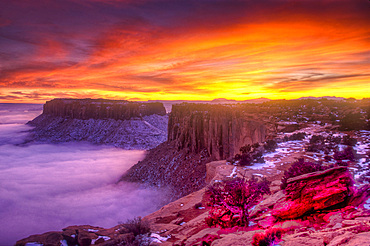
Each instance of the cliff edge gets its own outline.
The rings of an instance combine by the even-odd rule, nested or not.
[[[121,179],[133,182],[144,182],[151,185],[162,186],[168,186],[174,189],[173,198],[179,198],[205,186],[206,168],[205,164],[213,160],[219,160],[226,159],[233,156],[239,152],[240,147],[258,142],[264,142],[266,137],[267,131],[264,122],[254,119],[244,107],[236,105],[217,105],[184,103],[172,106],[172,111],[169,117],[168,132],[168,140],[150,151],[144,160],[139,162],[130,169]]]

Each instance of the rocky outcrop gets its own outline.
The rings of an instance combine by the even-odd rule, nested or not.
[[[206,149],[211,157],[216,160],[221,160],[233,156],[238,153],[241,147],[247,144],[251,144],[265,141],[266,135],[266,128],[263,122],[255,119],[241,106],[235,105],[225,105],[193,104],[185,103],[178,105],[174,105],[170,116],[168,130],[168,140],[173,142],[178,149],[188,149],[193,153],[198,153],[203,150]]]
[[[329,208],[342,203],[346,201],[352,193],[351,186],[353,181],[351,175],[346,167],[336,167],[323,171],[315,172],[302,175],[289,179],[286,189],[285,188],[286,196],[280,201],[276,202],[271,215],[281,219],[294,219],[300,217],[306,213]]]
[[[174,189],[173,198],[178,198],[204,187],[206,176],[206,164],[212,160],[220,160],[233,156],[238,153],[241,146],[258,142],[262,142],[265,140],[266,130],[264,123],[253,118],[242,106],[234,105],[224,105],[194,104],[184,103],[179,105],[173,105],[168,124],[168,141],[162,144],[150,151],[144,160],[135,165],[124,175],[122,179],[128,181],[143,182],[160,186],[169,186]]]
[[[173,190],[171,200],[177,199],[201,188],[205,186],[206,165],[211,159],[206,151],[198,153],[190,153],[184,150],[179,150],[174,147],[173,143],[165,142],[150,151],[142,162],[141,160],[124,174],[121,180],[133,182],[141,182],[156,186],[169,188]]]
[[[85,120],[90,119],[104,119],[127,120],[136,117],[146,116],[155,114],[160,115],[166,115],[165,109],[162,103],[154,102],[149,103],[131,102],[124,100],[89,99],[53,99],[53,100],[46,102],[43,109],[43,114],[51,116],[66,118],[81,119]]]
[[[167,139],[167,133],[168,117],[165,112],[164,106],[160,103],[141,103],[122,101],[83,99],[55,99],[45,103],[43,113],[27,124],[35,127],[32,131],[32,140],[55,143],[59,142],[80,141],[86,141],[98,144],[108,144],[127,149],[150,149],[155,147]]]

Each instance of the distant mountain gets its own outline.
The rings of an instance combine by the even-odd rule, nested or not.
[[[326,99],[331,100],[335,100],[339,101],[344,100],[347,98],[332,96],[327,96],[319,97],[315,97],[309,96],[311,97],[302,97],[295,100],[299,100],[311,99],[315,100]]]
[[[237,101],[232,99],[218,98],[216,99],[214,99],[210,102],[213,103],[228,103],[232,102],[233,103],[237,103]]]
[[[261,103],[271,101],[273,100],[266,98],[259,98],[255,99],[246,100],[243,102],[250,103]]]

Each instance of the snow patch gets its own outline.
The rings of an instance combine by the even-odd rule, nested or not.
[[[236,174],[237,167],[234,167],[230,175],[226,177],[233,178]]]
[[[104,241],[110,240],[111,238],[107,236],[98,236],[98,238],[94,239],[93,238],[91,244],[94,245],[96,241],[102,238],[103,240],[104,238]]]

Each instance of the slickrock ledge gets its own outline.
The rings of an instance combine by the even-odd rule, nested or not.
[[[347,167],[336,167],[323,171],[310,173],[289,179],[285,190],[286,194],[285,200],[276,203],[272,212],[272,215],[281,219],[293,219],[298,218],[308,212],[316,210],[325,209],[341,203],[345,202],[349,196],[353,193],[350,187],[353,182],[351,175],[348,171]]]

